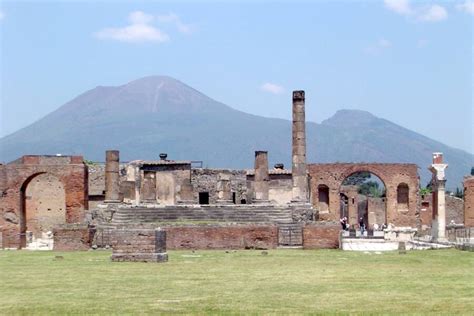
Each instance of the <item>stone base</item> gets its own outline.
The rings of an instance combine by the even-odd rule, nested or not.
[[[302,202],[292,201],[289,205],[292,210],[292,218],[294,222],[312,222],[316,220],[317,220],[317,213],[313,208],[311,204],[306,202]]]
[[[271,205],[270,201],[268,200],[253,200],[252,199],[251,204],[266,205]]]
[[[102,203],[107,204],[118,204],[123,202],[119,200],[104,200],[104,202]]]
[[[111,257],[111,260],[115,262],[167,262],[168,260],[168,254],[166,253],[113,253]]]
[[[221,205],[235,205],[232,200],[218,200],[217,199],[216,204]]]

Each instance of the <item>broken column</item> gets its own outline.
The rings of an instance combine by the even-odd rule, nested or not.
[[[308,181],[307,177],[306,154],[305,120],[305,91],[293,91],[293,113],[292,136],[292,202],[297,202],[308,203]]]
[[[120,182],[119,168],[120,170],[119,161],[119,150],[107,150],[106,153],[105,179],[105,203],[116,203],[120,202],[120,185],[119,180]]]
[[[268,160],[268,155],[267,151],[255,151],[255,170],[254,193],[254,203],[268,202],[269,196],[269,183]]]
[[[445,174],[445,169],[449,166],[443,162],[443,153],[433,153],[433,162],[429,169],[432,173],[433,207],[432,235],[435,240],[442,241],[446,240],[445,234],[446,222],[445,197],[445,185],[446,181]]]
[[[217,202],[219,204],[231,204],[232,202],[232,194],[231,189],[230,176],[229,174],[221,173],[220,175],[219,173],[219,178],[217,184],[218,197]]]

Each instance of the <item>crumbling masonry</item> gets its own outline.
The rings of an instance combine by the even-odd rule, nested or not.
[[[268,167],[268,152],[264,150],[255,151],[255,168],[246,170],[215,169],[195,168],[191,161],[169,160],[166,154],[160,154],[160,159],[151,161],[139,160],[121,164],[119,150],[108,150],[105,155],[105,165],[93,164],[88,167],[80,156],[26,156],[0,167],[0,243],[3,248],[33,248],[33,244],[51,248],[54,233],[54,248],[64,250],[87,249],[92,245],[114,247],[114,261],[134,258],[156,261],[163,259],[165,249],[197,249],[274,248],[280,246],[300,246],[306,248],[339,248],[340,219],[346,211],[351,227],[357,226],[362,204],[366,227],[388,225],[393,228],[404,228],[427,232],[432,229],[432,235],[441,240],[445,237],[446,215],[444,199],[444,169],[442,154],[435,154],[430,169],[433,173],[433,200],[419,196],[419,179],[416,165],[401,163],[358,163],[306,164],[305,91],[294,91],[292,97],[292,163],[290,171],[281,164]],[[385,187],[385,196],[381,198],[369,197],[361,201],[357,187],[342,185],[345,179],[358,172],[369,172],[379,177]],[[466,226],[474,226],[474,177],[467,177],[464,183],[465,191],[464,216],[453,215],[456,219],[463,218]],[[154,242],[158,227],[167,236],[165,244],[157,248]],[[129,239],[134,241],[144,249],[136,249],[119,241]]]

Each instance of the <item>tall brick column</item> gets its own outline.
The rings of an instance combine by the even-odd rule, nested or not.
[[[464,187],[464,226],[467,227],[474,227],[474,176],[468,176],[464,178],[464,183],[463,181]]]
[[[255,170],[254,193],[254,202],[268,202],[269,196],[269,183],[268,160],[268,155],[267,151],[255,151]]]
[[[120,179],[119,172],[119,150],[107,150],[106,153],[105,179],[105,203],[115,203],[120,202],[119,189],[119,177]]]
[[[445,232],[446,228],[446,221],[445,198],[445,185],[446,181],[445,174],[445,169],[449,166],[443,163],[443,153],[433,153],[433,162],[429,169],[433,175],[432,179],[433,199],[433,212],[432,233],[432,237],[437,240],[442,241],[446,240],[446,236]]]
[[[306,203],[309,201],[308,196],[308,181],[307,176],[306,153],[305,119],[305,91],[293,91],[293,113],[292,136],[292,202],[301,202]]]

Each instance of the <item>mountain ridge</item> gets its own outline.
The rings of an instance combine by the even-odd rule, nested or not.
[[[234,109],[209,97],[180,81],[168,76],[147,76],[119,86],[99,86],[84,92],[54,111],[30,125],[0,139],[0,161],[11,161],[25,154],[82,154],[86,159],[102,161],[106,149],[120,149],[122,160],[145,159],[157,159],[159,152],[168,152],[170,159],[202,160],[208,167],[249,168],[253,167],[253,151],[258,150],[268,150],[270,163],[282,162],[289,166],[291,159],[291,122],[284,119],[262,117]],[[307,122],[308,162],[387,162],[416,163],[421,169],[422,185],[426,184],[430,176],[427,168],[431,162],[431,152],[443,151],[450,166],[448,173],[448,187],[454,188],[459,186],[463,176],[468,173],[474,160],[474,156],[459,149],[455,149],[365,111],[357,110],[339,110],[331,117],[321,123]]]

